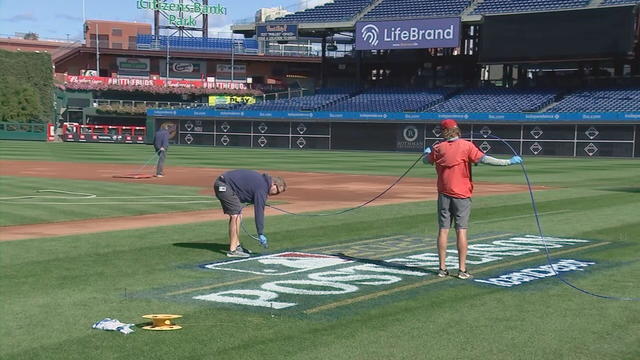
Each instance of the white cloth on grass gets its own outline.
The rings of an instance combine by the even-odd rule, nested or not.
[[[118,331],[127,334],[134,332],[134,330],[130,328],[136,325],[134,324],[129,324],[123,323],[116,319],[106,318],[99,321],[92,325],[92,328],[96,329],[105,330]]]

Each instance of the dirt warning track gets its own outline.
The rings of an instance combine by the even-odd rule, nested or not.
[[[353,175],[344,174],[276,171],[267,172],[283,177],[288,182],[288,191],[277,197],[278,202],[286,202],[278,207],[295,213],[346,208],[356,206],[374,197],[389,187],[398,177],[391,176]],[[49,162],[27,161],[10,161],[2,160],[0,164],[0,176],[55,178],[98,181],[147,183],[151,184],[191,186],[202,188],[201,193],[212,194],[212,184],[216,177],[228,169],[181,167],[167,167],[165,178],[136,179],[116,178],[112,176],[134,172],[140,167],[131,165],[113,164]],[[181,212],[172,212],[170,217],[164,214],[103,218],[63,222],[0,227],[0,241],[5,241],[44,237],[50,237],[140,228],[201,222],[227,219],[220,209],[212,210]],[[431,179],[406,177],[383,196],[368,206],[373,206],[416,201],[433,200],[437,198],[435,180]],[[475,182],[474,196],[516,193],[527,191],[526,185],[498,184]],[[267,209],[267,216],[282,214],[278,211]],[[252,211],[247,211],[246,217],[252,216]]]

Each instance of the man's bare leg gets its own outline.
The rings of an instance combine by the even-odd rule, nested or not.
[[[239,236],[240,225],[242,214],[236,215],[230,215],[229,224],[229,241],[230,239],[229,248],[230,251],[233,251],[240,245]]]
[[[467,270],[466,265],[466,261],[468,248],[467,229],[456,229],[457,241],[457,246],[459,261],[459,270],[466,272]]]
[[[439,259],[440,269],[446,269],[447,244],[448,240],[449,229],[442,228],[439,230],[437,242]]]

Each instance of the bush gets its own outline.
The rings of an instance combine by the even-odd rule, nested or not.
[[[41,117],[42,113],[42,106],[39,100],[39,96],[34,87],[18,83],[14,79],[10,79],[2,86],[0,86],[0,121],[6,122],[19,123],[33,122]]]

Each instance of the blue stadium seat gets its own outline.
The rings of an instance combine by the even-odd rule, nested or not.
[[[627,4],[636,4],[640,2],[637,0],[605,0],[599,5],[602,6],[618,5]]]
[[[567,95],[555,105],[546,111],[551,112],[613,112],[636,111],[640,110],[640,88],[611,88],[589,89],[579,90]]]
[[[374,1],[372,0],[334,0],[334,1],[302,11],[287,15],[267,22],[268,24],[279,23],[306,23],[341,22],[350,20],[362,11]]]
[[[591,0],[537,0],[533,1],[521,0],[485,0],[470,14],[477,15],[484,15],[506,13],[513,13],[537,11],[558,10],[565,9],[586,8],[591,2]]]
[[[136,43],[138,48],[145,49],[154,48],[154,44],[158,44],[155,48],[166,49],[168,42],[170,49],[183,50],[196,50],[206,52],[220,52],[227,53],[231,52],[232,46],[232,42],[230,38],[206,38],[198,37],[158,36],[157,38],[153,35],[138,34]],[[258,41],[254,39],[236,39],[236,47],[235,51],[238,53],[244,53],[255,54],[258,50]]]
[[[559,91],[551,89],[519,89],[497,88],[479,88],[475,89],[468,89],[447,100],[428,109],[426,111],[439,112],[535,112],[551,104]]]
[[[415,90],[417,89],[380,88],[374,88],[340,102],[328,105],[322,108],[323,111],[342,111],[365,112],[412,112],[421,111],[426,108],[444,100],[447,94],[453,91],[453,89],[443,88]]]
[[[325,106],[348,98],[352,90],[341,88],[329,89],[318,90],[315,95],[299,97],[290,99],[272,100],[254,104],[242,106],[241,109],[245,110],[268,111],[319,111]]]
[[[362,19],[369,20],[400,19],[435,16],[456,16],[461,14],[470,4],[472,0],[433,0],[429,1],[419,0],[384,0],[366,14]]]

